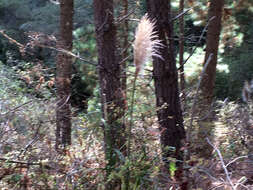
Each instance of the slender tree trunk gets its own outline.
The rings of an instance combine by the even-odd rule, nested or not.
[[[124,114],[126,117],[127,108],[127,64],[128,58],[129,52],[128,54],[129,44],[128,37],[129,28],[127,14],[128,16],[128,0],[123,0],[119,2],[120,4],[119,8],[120,10],[120,23],[117,28],[117,32],[118,36],[117,37],[117,41],[119,45],[120,52],[120,56],[121,80],[121,87],[124,100],[124,107],[123,105],[124,110]],[[126,122],[126,118],[125,116],[123,120],[125,125]]]
[[[71,91],[71,85],[70,87],[71,79],[72,57],[64,52],[59,52],[57,56],[57,71],[56,75],[57,97],[56,120],[56,149],[58,149],[60,144],[64,147],[71,144],[71,117],[70,100],[69,102]],[[73,19],[73,0],[60,0],[60,34],[58,44],[58,49],[63,49],[67,51],[72,51],[72,41]]]
[[[128,36],[129,28],[128,23],[128,19],[124,19],[123,23],[122,24],[123,43],[122,45],[123,49],[122,47],[123,52],[122,53],[122,57],[124,61],[122,63],[122,90],[123,90],[125,95],[126,95],[127,83],[126,66],[127,61],[126,59],[128,56],[128,46],[129,48]],[[128,0],[123,0],[122,5],[123,6],[122,17],[125,17],[128,13]]]
[[[170,1],[166,0],[147,0],[147,4],[148,10],[149,15],[157,20],[157,25],[156,29],[158,33],[159,37],[164,47],[159,50],[163,59],[155,57],[153,59],[153,72],[155,84],[156,102],[158,109],[157,113],[160,127],[161,135],[161,142],[163,154],[163,158],[166,163],[168,157],[175,157],[180,160],[182,160],[182,156],[180,153],[180,149],[182,145],[182,141],[185,137],[185,131],[184,131],[182,114],[180,104],[178,88],[178,78],[175,59],[174,56],[174,50],[172,38],[172,26],[169,22],[170,18],[168,15],[170,14]],[[175,151],[170,151],[171,147],[175,147]],[[167,42],[166,35],[171,40]]]
[[[211,54],[212,54],[212,58],[207,67],[202,81],[200,86],[205,104],[209,106],[211,105],[213,98],[213,94],[215,82],[216,72],[217,59],[219,42],[220,34],[221,30],[222,12],[223,12],[224,0],[211,0],[209,9],[208,16],[209,19],[213,18],[210,22],[208,26],[206,51],[204,63],[205,64]]]
[[[182,106],[184,110],[185,106],[186,97],[185,90],[185,84],[184,67],[184,15],[182,15],[179,20],[180,40],[179,38],[179,56],[180,74],[180,91],[182,95],[181,101],[183,105]],[[180,0],[179,10],[179,14],[183,13],[184,9],[184,0]]]
[[[114,18],[113,14],[114,10],[113,4],[113,0],[94,0],[94,15],[96,31],[96,39],[97,43],[99,64],[98,68],[100,85],[100,92],[102,104],[103,117],[105,122],[103,124],[104,133],[105,149],[105,154],[107,162],[107,176],[111,173],[114,168],[119,164],[119,160],[115,151],[115,149],[124,152],[125,148],[125,139],[124,135],[125,127],[122,122],[122,119],[124,111],[123,107],[124,103],[123,94],[121,89],[120,68],[120,64],[116,60],[116,28],[114,24]],[[106,188],[114,188],[110,186]]]
[[[208,24],[206,51],[205,57],[204,64],[206,64],[208,59],[212,59],[209,61],[203,76],[203,78],[200,84],[200,99],[198,107],[199,109],[199,115],[200,119],[198,122],[199,127],[198,132],[198,141],[196,144],[196,151],[201,157],[205,158],[209,158],[211,155],[213,150],[211,146],[207,143],[206,138],[207,136],[211,142],[213,138],[213,131],[215,126],[213,123],[213,118],[214,112],[211,107],[213,99],[213,96],[215,81],[218,50],[219,42],[219,38],[221,30],[222,12],[223,12],[224,0],[211,0],[208,13],[209,25]]]

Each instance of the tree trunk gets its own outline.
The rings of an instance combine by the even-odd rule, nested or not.
[[[100,92],[102,104],[103,117],[105,122],[103,124],[104,133],[105,149],[105,154],[107,162],[107,175],[109,175],[114,168],[119,162],[115,149],[124,152],[125,148],[125,139],[124,135],[125,127],[121,121],[123,116],[124,110],[124,103],[123,94],[121,89],[120,70],[120,64],[116,60],[116,28],[114,24],[114,14],[113,16],[114,9],[113,4],[113,0],[94,0],[94,15],[96,31],[96,42],[97,42],[99,66],[98,67],[100,86]]]
[[[163,154],[163,158],[166,163],[169,157],[174,157],[182,161],[182,156],[180,153],[180,149],[182,145],[182,141],[185,137],[185,131],[184,131],[182,114],[180,104],[178,89],[178,78],[175,59],[174,56],[174,50],[172,36],[172,25],[173,24],[169,23],[170,17],[168,16],[170,13],[170,1],[166,0],[147,0],[147,4],[148,12],[151,17],[156,19],[157,23],[156,31],[158,32],[159,38],[164,46],[164,47],[159,50],[163,59],[153,57],[153,73],[155,85],[156,100],[157,108],[157,113],[160,127],[161,135],[161,142]],[[170,40],[167,42],[166,35]],[[171,151],[174,147],[176,151]]]
[[[124,114],[126,117],[127,108],[127,64],[129,53],[128,54],[129,45],[128,36],[129,28],[127,14],[128,16],[128,0],[123,0],[118,3],[120,3],[119,7],[120,11],[120,23],[117,28],[117,32],[118,36],[117,37],[117,41],[119,45],[120,53],[119,60],[120,58],[121,78],[121,87],[123,95],[124,101],[124,107],[123,107],[125,112]],[[126,122],[126,118],[125,116],[124,119],[124,125]]]
[[[182,95],[181,98],[182,101],[181,102],[183,110],[185,109],[186,102],[185,85],[184,65],[184,15],[182,15],[179,20],[180,40],[179,38],[179,56],[180,74],[180,91]],[[179,10],[179,14],[182,14],[184,10],[184,0],[180,0]]]
[[[56,75],[57,97],[56,120],[56,149],[58,149],[60,144],[64,147],[71,144],[71,117],[70,100],[69,102],[71,92],[71,88],[70,84],[71,80],[72,57],[64,52],[59,52],[57,56],[57,71]],[[63,49],[67,51],[72,51],[72,41],[73,19],[73,0],[60,0],[60,32],[58,44],[58,49]]]
[[[202,80],[200,84],[200,99],[198,107],[199,111],[199,116],[200,118],[198,122],[199,127],[198,132],[198,142],[194,145],[197,145],[195,150],[201,157],[205,158],[209,158],[211,155],[213,150],[211,146],[207,143],[206,138],[208,137],[211,142],[213,138],[213,132],[215,125],[213,122],[213,118],[214,112],[211,107],[213,99],[213,96],[215,81],[218,50],[219,42],[219,38],[221,30],[222,12],[223,12],[224,0],[211,0],[209,9],[208,13],[209,25],[208,24],[206,51],[204,63],[205,65],[208,61],[208,64],[204,72]]]
[[[207,67],[202,81],[200,87],[201,89],[204,102],[207,106],[210,106],[212,102],[213,98],[213,94],[215,82],[216,73],[217,57],[218,52],[219,40],[221,30],[222,12],[223,12],[224,0],[211,0],[210,6],[209,8],[208,17],[209,19],[213,18],[210,22],[208,26],[207,37],[206,53],[205,56],[204,64],[206,63],[210,55],[211,54],[212,54],[212,58]]]
[[[121,63],[122,67],[122,91],[123,89],[125,96],[126,94],[127,84],[126,65],[127,61],[126,59],[128,56],[128,49],[129,45],[128,38],[128,30],[129,32],[128,20],[126,17],[123,21],[122,26],[122,36],[123,40],[122,47],[122,57],[124,61]],[[128,13],[128,0],[123,0],[122,4],[123,8],[122,12],[121,17],[125,17]]]

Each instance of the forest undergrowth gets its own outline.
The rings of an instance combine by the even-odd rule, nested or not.
[[[103,146],[103,134],[100,124],[99,112],[96,108],[96,101],[90,99],[88,113],[81,113],[73,118],[72,145],[66,150],[66,156],[62,156],[55,151],[55,139],[54,135],[55,125],[55,111],[56,102],[55,98],[41,98],[25,91],[20,87],[26,83],[21,74],[16,72],[12,69],[1,64],[0,95],[0,175],[0,189],[36,189],[54,190],[63,189],[105,189],[105,163]],[[210,141],[212,152],[210,158],[202,158],[194,151],[198,149],[198,118],[194,118],[192,136],[192,143],[183,147],[185,152],[192,151],[189,158],[185,161],[182,181],[178,181],[178,174],[175,159],[171,158],[170,168],[166,168],[162,161],[159,139],[160,135],[156,116],[155,103],[152,86],[148,80],[144,80],[148,75],[144,75],[137,81],[136,92],[136,103],[134,107],[134,122],[132,146],[133,151],[131,159],[127,160],[120,151],[114,150],[123,164],[119,167],[109,176],[108,180],[120,180],[124,186],[124,175],[129,167],[131,171],[130,182],[131,189],[149,189],[153,190],[179,189],[182,183],[186,183],[190,189],[211,189],[253,189],[253,177],[252,153],[253,142],[252,138],[253,132],[253,119],[252,115],[253,109],[252,103],[246,105],[228,101],[216,101],[213,111],[215,112],[214,127]],[[185,110],[184,118],[185,122],[185,127],[189,127],[190,116],[190,107]]]

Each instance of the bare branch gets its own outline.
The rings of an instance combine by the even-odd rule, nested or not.
[[[192,107],[191,112],[190,124],[188,129],[187,130],[186,141],[189,142],[190,140],[190,134],[192,130],[193,121],[195,114],[195,107],[197,102],[197,98],[199,93],[201,81],[203,80],[204,74],[207,67],[212,58],[213,54],[210,54],[207,60],[201,73],[200,78],[198,82],[196,93],[194,98]]]
[[[202,42],[201,41],[203,38],[209,24],[215,17],[215,16],[211,18],[210,18],[207,23],[202,32],[200,37],[199,38],[198,42],[197,42],[195,47],[190,54],[186,59],[184,62],[178,69],[178,70],[182,69],[180,68],[183,67],[192,56],[196,50],[198,46],[196,45],[198,45]]]
[[[11,160],[6,158],[0,158],[0,161],[3,161],[9,163],[19,164],[32,165],[42,165],[42,163],[38,162],[27,162],[15,160]]]
[[[32,100],[28,101],[10,110],[4,113],[0,113],[1,116],[8,115],[8,114],[17,110],[23,106],[32,102]]]
[[[242,158],[248,158],[248,156],[241,156],[239,157],[238,157],[234,159],[227,164],[226,163],[226,167],[227,167],[234,162]]]
[[[190,8],[182,12],[175,17],[170,20],[173,21],[183,16],[187,13],[192,9],[194,9],[192,8],[194,7]]]
[[[36,46],[44,48],[46,48],[54,50],[58,52],[61,52],[71,56],[75,58],[85,62],[92,65],[97,66],[97,63],[95,63],[91,61],[87,60],[80,56],[75,54],[70,51],[60,48],[56,48],[51,46],[43,45],[39,43],[36,43]],[[17,41],[6,34],[5,34],[3,30],[0,30],[0,33],[12,43],[16,44],[19,48],[24,50],[25,48],[26,47],[22,44],[18,42]],[[26,51],[27,53],[27,50]]]
[[[233,190],[237,190],[236,189],[231,180],[226,166],[224,162],[223,158],[220,151],[216,146],[212,144],[208,138],[206,138],[206,139],[208,143],[209,144],[214,148],[218,155],[221,162],[223,168],[226,175],[226,177]]]

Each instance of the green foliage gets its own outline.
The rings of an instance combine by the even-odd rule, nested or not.
[[[250,147],[248,143],[250,143],[252,139],[252,137],[248,131],[252,121],[252,104],[248,105],[250,106],[245,106],[239,105],[234,102],[229,102],[221,107],[218,112],[220,129],[221,129],[220,133],[226,134],[227,132],[227,137],[229,137],[230,138],[225,138],[223,137],[221,147],[220,147],[224,152],[224,157],[228,158],[238,156],[243,154],[247,154],[248,150],[249,152]],[[219,134],[219,136],[223,136],[222,135]]]
[[[237,98],[239,96],[238,91],[236,94],[232,94],[235,92],[233,92],[230,94],[229,84],[231,83],[229,76],[229,74],[225,72],[217,71],[216,74],[216,79],[214,91],[215,96],[219,99],[223,100],[227,98],[228,97],[233,98]],[[241,84],[243,83],[240,83],[238,87],[237,87],[239,91],[241,88]]]
[[[124,159],[124,164],[114,170],[113,171],[108,178],[107,182],[114,181],[118,181],[117,180],[121,181],[121,189],[126,189],[126,177],[128,172],[130,172],[130,178],[129,189],[137,190],[138,189],[144,189],[151,190],[153,187],[150,179],[156,177],[158,173],[157,168],[153,167],[155,165],[159,165],[159,161],[156,157],[152,160],[151,160],[145,151],[143,152],[134,152],[131,159]]]
[[[226,56],[225,61],[228,63],[230,72],[227,74],[223,75],[223,78],[226,79],[225,87],[224,85],[223,88],[227,88],[226,93],[228,90],[228,92],[227,96],[232,98],[233,99],[240,97],[241,91],[242,88],[245,80],[251,80],[251,79],[253,75],[253,68],[252,64],[253,58],[252,54],[253,52],[250,48],[246,47],[243,44],[243,46],[236,49],[235,51],[231,52],[231,56]]]
[[[246,7],[236,7],[233,17],[231,18],[229,22],[232,20],[234,30],[228,30],[225,28],[222,35],[224,39],[221,41],[224,48],[223,54],[221,55],[222,59],[222,63],[228,65],[229,72],[217,72],[216,78],[215,95],[219,98],[223,99],[227,97],[233,100],[235,100],[241,97],[241,91],[245,80],[251,80],[253,75],[253,65],[252,67],[253,55],[252,45],[253,39],[253,24],[250,23],[253,17],[253,13]]]
[[[49,1],[35,0],[30,1],[24,0],[2,0],[0,3],[0,10],[2,10],[0,14],[0,25],[4,26],[7,28],[11,28],[20,29],[26,31],[37,31],[49,34],[55,33],[58,29],[59,17],[59,5]],[[86,23],[91,21],[90,18],[92,11],[92,0],[75,0],[75,16],[74,18],[76,23],[80,26]],[[14,17],[16,19],[12,19],[10,16]],[[15,24],[12,22],[16,22]]]
[[[40,35],[44,33],[49,34],[55,33],[58,31],[59,15],[59,5],[53,3],[49,1],[45,1],[37,0],[29,2],[30,1],[17,1],[13,0],[9,1],[3,0],[5,1],[1,1],[0,8],[5,9],[0,16],[0,24],[9,36],[15,40],[24,44],[27,40],[25,38],[24,31],[38,31]],[[92,12],[91,1],[87,0],[86,1],[76,0],[75,3],[75,22],[79,28],[74,32],[75,39],[73,43],[74,48],[73,52],[81,56],[90,61],[96,61],[94,29],[92,25],[86,23],[91,23],[91,16]],[[46,48],[41,48],[27,49],[27,53],[34,53],[31,58],[21,57],[16,44],[11,45],[7,39],[1,37],[0,44],[1,60],[10,65],[11,66],[15,65],[21,77],[28,77],[31,69],[26,67],[21,61],[16,61],[22,59],[26,61],[34,62],[43,61],[43,65],[49,66],[51,73],[43,73],[52,76],[45,78],[46,82],[42,85],[46,86],[47,80],[51,77],[55,77],[51,74],[54,74],[55,61],[54,61],[56,53]],[[71,102],[73,106],[78,106],[81,111],[85,110],[87,107],[87,99],[92,95],[93,89],[96,85],[96,80],[95,67],[87,64],[83,61],[77,60],[74,65],[74,73],[72,77],[72,91]],[[35,79],[35,83],[33,80],[26,91],[32,94],[35,93],[39,96],[48,98],[52,95],[44,89],[39,92],[34,92],[34,89],[36,85],[36,76]],[[11,19],[7,19],[9,15],[13,15],[13,21],[9,23],[4,21]],[[13,24],[14,20],[21,22]],[[55,48],[53,44],[51,48]],[[12,55],[8,55],[10,51]],[[18,55],[14,57],[13,55]],[[33,65],[33,63],[28,64]]]
[[[0,58],[4,62],[0,64],[0,135],[0,156],[12,161],[17,160],[26,162],[39,163],[38,165],[29,165],[29,170],[22,172],[20,168],[24,169],[27,165],[0,160],[0,189],[21,189],[25,178],[29,178],[32,187],[36,189],[57,189],[61,188],[78,189],[104,189],[107,181],[122,181],[122,189],[126,184],[126,173],[130,171],[130,189],[170,189],[176,182],[176,166],[172,157],[170,167],[162,171],[161,148],[159,142],[160,133],[156,116],[154,86],[152,82],[152,73],[146,70],[137,81],[136,100],[133,106],[133,126],[131,144],[133,151],[130,158],[126,158],[120,150],[111,150],[122,165],[116,167],[105,182],[105,159],[103,137],[101,104],[96,70],[95,66],[83,61],[76,59],[74,63],[73,85],[73,94],[84,96],[86,103],[82,102],[83,99],[76,99],[77,104],[85,104],[88,111],[73,115],[73,142],[65,157],[60,156],[54,149],[55,108],[56,102],[54,95],[54,88],[49,89],[48,84],[54,77],[54,69],[55,63],[47,57],[43,57],[44,62],[40,64],[29,61],[22,60],[15,44],[10,45],[9,41],[1,37],[0,46]],[[217,72],[215,93],[217,98],[224,99],[228,96],[235,100],[239,97],[243,82],[252,78],[253,74],[252,38],[253,28],[251,23],[252,15],[250,9],[237,11],[233,20],[236,30],[232,30],[229,34],[224,30],[223,37],[228,36],[228,41],[236,40],[230,46],[222,40],[220,63],[227,65],[229,72],[220,70]],[[40,0],[0,0],[0,29],[4,29],[8,35],[20,42],[25,42],[23,31],[40,31],[50,34],[58,31],[59,11],[59,6],[48,1]],[[247,146],[252,137],[247,133],[252,125],[252,105],[242,106],[230,101],[228,104],[218,103],[217,114],[214,136],[219,143],[219,148],[226,161],[232,158],[248,154]],[[97,63],[94,30],[92,23],[92,0],[75,0],[75,6],[76,10],[73,52],[90,61]],[[195,93],[193,90],[201,72],[205,52],[198,47],[196,52],[185,66],[186,81],[190,96]],[[192,182],[204,173],[205,168],[211,169],[207,163],[193,155],[186,164]],[[194,14],[187,15],[186,19],[192,21],[194,30],[201,29],[195,27],[204,22],[201,13],[206,11],[206,1],[200,1],[198,8],[193,10]],[[134,1],[130,0],[130,8],[136,8],[136,3],[139,3],[139,9],[129,18],[138,18],[146,12],[145,1]],[[129,93],[132,86],[132,79],[133,67],[129,66],[127,70],[128,80],[127,102],[130,103]],[[186,127],[191,114],[188,110],[185,115]],[[129,126],[129,112],[124,117],[126,126]],[[44,77],[44,82],[37,88],[40,77]],[[134,24],[130,23],[130,34],[132,34]],[[161,182],[165,175],[171,175],[165,178],[166,182]],[[190,42],[191,32],[186,34]],[[151,62],[146,68],[152,70]],[[193,128],[192,133],[196,133],[197,129]],[[192,51],[189,46],[187,52]],[[8,175],[1,175],[7,171]],[[211,171],[214,175],[219,173]],[[187,102],[190,107],[192,102]],[[228,4],[233,2],[228,0]]]
[[[102,113],[101,109],[102,107],[100,100],[100,95],[99,86],[97,85],[93,93],[93,97],[89,99],[88,104],[87,114],[85,114],[85,118],[89,121],[89,125],[90,124],[92,128],[96,129],[97,128],[101,125]]]
[[[216,93],[217,97],[229,97],[234,100],[240,97],[242,88],[245,80],[251,80],[253,75],[253,68],[252,64],[253,58],[253,52],[252,47],[253,37],[252,39],[253,30],[244,28],[252,28],[253,25],[251,24],[247,26],[242,24],[242,26],[238,30],[243,33],[244,37],[242,43],[238,46],[231,48],[225,49],[223,56],[223,63],[228,65],[229,73],[223,72],[217,73],[216,84]]]
[[[95,66],[88,63],[79,59],[75,61],[74,66],[74,73],[72,76],[72,96],[71,98],[73,105],[79,105],[78,107],[82,108],[82,110],[83,110],[87,109],[88,105],[88,99],[93,95],[93,91],[97,83],[97,77],[96,70]],[[96,58],[95,39],[93,31],[94,31],[94,27],[91,25],[87,25],[87,26],[79,28],[73,32],[76,39],[73,43],[73,52],[80,55],[80,56],[85,58],[86,60],[93,61],[96,63]]]
[[[170,169],[170,175],[173,177],[175,174],[175,172],[177,169],[175,162],[170,162],[170,166],[169,171]]]
[[[102,152],[102,147],[94,144],[96,141],[91,130],[87,129],[85,133],[80,134],[73,129],[73,134],[75,134],[75,138],[73,141],[73,149],[70,149],[67,157],[63,159],[54,149],[54,135],[55,117],[54,113],[55,107],[55,99],[51,96],[50,100],[47,100],[35,97],[31,94],[27,94],[26,87],[19,88],[23,82],[19,80],[20,75],[15,73],[15,69],[8,67],[0,62],[0,72],[1,76],[0,83],[0,112],[1,116],[0,121],[1,126],[0,131],[1,135],[0,138],[1,147],[0,152],[1,158],[4,157],[7,161],[0,160],[0,170],[1,176],[0,189],[4,188],[13,189],[17,188],[21,189],[25,179],[29,179],[31,186],[40,189],[58,189],[59,184],[63,183],[64,187],[74,187],[73,183],[64,180],[65,171],[71,171],[76,167],[76,175],[81,177],[76,177],[75,182],[79,185],[74,189],[91,188],[91,181],[95,179],[98,175],[93,173],[98,172],[94,167],[88,164],[97,164],[92,159],[94,158],[103,160]],[[18,154],[18,160],[27,160],[27,162],[40,163],[37,165],[29,165],[29,172],[22,173],[28,165],[9,162],[7,160],[16,160]],[[82,128],[78,130],[84,130],[85,123],[78,119],[73,119],[73,124]],[[24,64],[27,70],[31,69],[31,64]],[[82,159],[88,159],[87,164],[83,165]],[[89,149],[95,146],[99,152]],[[84,143],[83,139],[88,139]],[[52,172],[58,170],[62,172]]]

